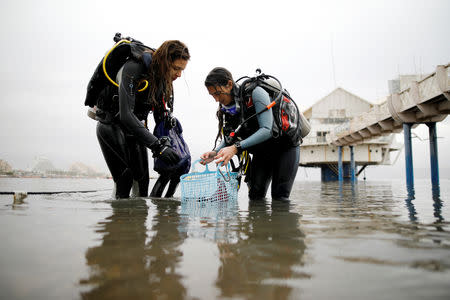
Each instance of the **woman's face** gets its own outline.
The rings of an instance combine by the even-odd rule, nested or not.
[[[209,94],[213,97],[216,102],[218,102],[223,105],[227,106],[231,104],[233,100],[233,97],[231,93],[233,84],[231,80],[229,80],[226,86],[208,86],[207,89]]]
[[[174,81],[179,77],[181,77],[182,72],[186,67],[188,61],[183,59],[177,59],[171,64],[170,73],[170,78]]]

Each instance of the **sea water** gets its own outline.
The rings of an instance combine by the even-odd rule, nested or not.
[[[450,299],[450,180],[441,180],[440,190],[432,190],[429,180],[416,180],[414,193],[408,192],[403,181],[360,181],[356,184],[322,183],[318,181],[295,182],[290,202],[266,201],[248,202],[246,186],[240,189],[238,203],[211,207],[191,207],[180,204],[178,191],[173,200],[138,198],[112,201],[112,181],[104,179],[26,179],[0,178],[0,191],[68,191],[62,194],[30,195],[22,203],[14,204],[12,195],[0,195],[0,299],[426,299]],[[71,193],[90,190],[94,192]]]

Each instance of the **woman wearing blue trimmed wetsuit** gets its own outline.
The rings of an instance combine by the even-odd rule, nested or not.
[[[97,135],[103,155],[114,180],[116,189],[115,194],[116,198],[128,198],[134,182],[138,188],[136,196],[148,196],[149,175],[147,147],[153,152],[153,156],[159,158],[170,166],[176,165],[180,158],[176,152],[158,139],[148,130],[146,122],[148,113],[152,110],[156,123],[161,122],[168,111],[166,106],[173,106],[173,99],[172,82],[177,79],[185,68],[190,57],[188,49],[182,42],[175,40],[165,42],[155,51],[140,44],[136,46],[142,48],[138,55],[131,55],[118,72],[116,78],[119,86],[117,95],[103,99],[106,104],[99,105],[95,118],[99,121],[97,127]],[[138,91],[146,80],[149,87],[143,92]],[[164,179],[164,186],[169,181]],[[157,186],[160,190],[161,183]]]
[[[231,145],[227,144],[224,137],[220,144],[213,150],[200,155],[204,163],[214,162],[227,164],[233,156],[242,151],[246,150],[253,155],[249,172],[246,179],[249,187],[249,200],[264,199],[271,181],[271,195],[273,199],[288,200],[298,168],[300,151],[299,145],[293,145],[284,139],[277,139],[272,137],[273,115],[271,110],[267,110],[248,122],[239,133],[239,141]],[[230,132],[237,128],[243,118],[241,114],[246,118],[255,113],[262,112],[271,101],[269,94],[262,87],[256,87],[247,99],[239,99],[238,89],[230,72],[224,68],[215,68],[206,76],[205,85],[209,93],[219,104],[217,114],[219,121],[219,132],[215,142],[222,136],[226,136]]]

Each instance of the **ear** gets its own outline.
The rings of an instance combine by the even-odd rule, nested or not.
[[[233,81],[232,80],[228,80],[226,87],[230,89],[233,87]]]

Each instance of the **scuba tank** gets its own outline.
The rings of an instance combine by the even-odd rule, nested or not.
[[[282,87],[281,83],[276,77],[262,73],[258,68],[254,77],[245,76],[238,79],[236,83],[243,80],[240,86],[239,93],[239,98],[242,103],[245,99],[251,96],[252,91],[258,86],[263,88],[273,100],[265,109],[246,118],[241,113],[241,122],[235,130],[229,134],[229,139],[234,141],[237,137],[239,132],[245,124],[260,114],[272,108],[274,120],[272,135],[275,138],[282,138],[287,140],[293,145],[301,144],[303,138],[309,134],[311,126],[287,91]]]
[[[128,59],[132,58],[141,61],[148,66],[151,64],[151,54],[147,52],[154,52],[155,48],[150,48],[139,41],[130,37],[122,38],[121,33],[116,33],[113,39],[115,43],[114,45],[101,60],[95,70],[88,84],[86,96],[84,104],[90,107],[88,110],[88,116],[95,119],[104,111],[108,111],[112,109],[112,100],[114,96],[118,94],[118,84],[111,78],[116,78],[119,71]],[[146,90],[148,86],[148,81],[144,80],[139,86],[138,93]]]

